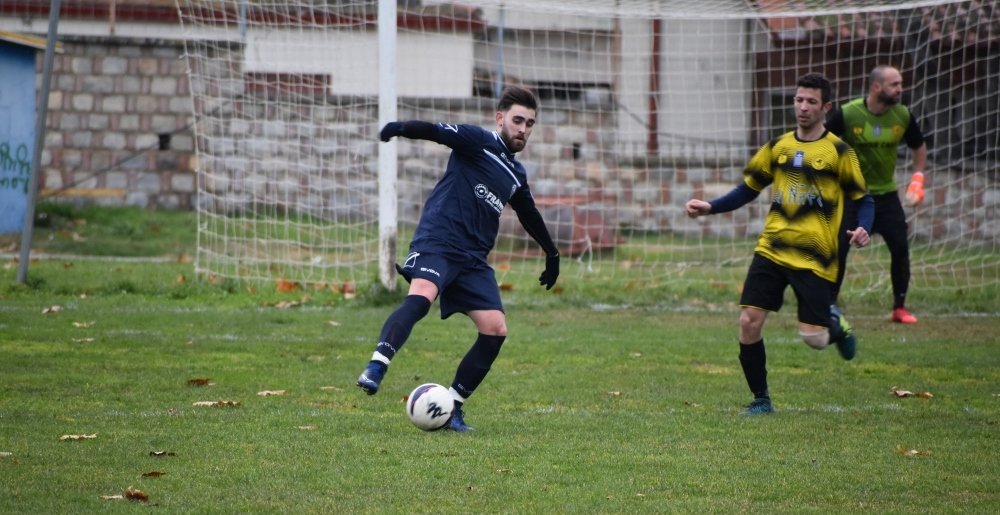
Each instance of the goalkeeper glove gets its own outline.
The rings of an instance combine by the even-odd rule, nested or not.
[[[559,254],[546,256],[545,265],[545,270],[540,274],[539,281],[540,285],[546,286],[546,290],[551,289],[555,284],[559,274]]]
[[[917,172],[912,175],[911,181],[907,189],[905,194],[908,205],[912,206],[920,204],[924,199],[925,194],[924,187],[924,178],[923,173]]]
[[[380,140],[383,142],[388,142],[392,138],[401,134],[403,129],[403,124],[397,121],[393,121],[386,124],[382,129],[380,133]]]

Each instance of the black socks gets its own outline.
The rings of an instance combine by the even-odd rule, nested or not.
[[[755,398],[769,398],[769,394],[767,384],[766,355],[763,338],[759,341],[751,344],[740,344],[740,350],[739,359],[750,390],[753,394]]]
[[[499,336],[487,335],[480,333],[477,339],[460,363],[456,372],[452,387],[463,399],[467,399],[483,381],[499,353],[506,336]]]
[[[381,331],[375,352],[382,355],[390,361],[406,341],[416,323],[428,314],[432,302],[419,295],[408,295],[403,302],[386,320]]]

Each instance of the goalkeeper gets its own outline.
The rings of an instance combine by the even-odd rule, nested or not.
[[[926,144],[916,118],[906,106],[899,104],[903,89],[901,73],[891,66],[879,65],[872,70],[869,79],[869,92],[867,96],[855,99],[834,110],[828,118],[826,126],[854,148],[869,189],[875,203],[875,217],[872,232],[881,234],[890,252],[890,274],[893,293],[893,306],[891,321],[913,325],[918,319],[905,308],[910,278],[910,260],[907,236],[908,229],[904,211],[900,200],[894,175],[897,159],[897,148],[901,141],[913,150],[913,175],[906,192],[908,205],[919,205],[924,199],[924,176],[927,153]],[[839,268],[832,297],[836,303],[843,283],[847,256],[850,246],[845,243],[849,237],[845,229],[855,227],[857,220],[857,205],[849,201],[846,206],[840,235]]]
[[[849,197],[859,202],[859,225],[850,231],[849,243],[862,247],[869,243],[868,229],[871,222],[871,202],[853,150],[824,127],[824,117],[831,107],[832,88],[828,79],[818,73],[808,73],[798,80],[794,100],[797,128],[766,143],[754,155],[745,168],[743,182],[726,195],[710,201],[691,199],[685,205],[686,213],[692,218],[732,211],[752,201],[767,187],[771,186],[770,207],[745,280],[740,300],[739,335],[739,359],[749,388],[754,397],[744,413],[752,415],[773,412],[767,379],[766,358],[763,328],[769,312],[777,312],[783,305],[785,291],[790,285],[797,299],[798,327],[802,340],[812,348],[823,349],[833,343],[844,360],[854,359],[857,340],[849,323],[830,301],[831,288],[837,273],[837,230],[840,226],[843,200]]]
[[[440,296],[441,317],[446,318],[455,313],[464,313],[472,320],[478,332],[477,338],[458,366],[450,389],[457,407],[447,427],[456,431],[470,431],[464,419],[463,404],[484,379],[498,355],[508,331],[494,270],[486,260],[498,236],[501,212],[508,203],[514,209],[521,224],[546,253],[545,268],[538,281],[548,289],[553,288],[559,274],[559,253],[533,200],[524,166],[515,159],[515,154],[524,148],[535,124],[538,99],[530,90],[510,86],[502,93],[495,115],[495,125],[492,131],[473,125],[434,124],[422,121],[390,122],[381,129],[380,138],[384,143],[395,137],[428,140],[450,147],[452,151],[444,174],[429,195],[414,234],[405,263],[396,269],[410,283],[408,294],[400,305],[385,321],[370,361],[356,383],[370,396],[376,393],[391,361],[408,338],[414,325],[428,313],[432,303]]]

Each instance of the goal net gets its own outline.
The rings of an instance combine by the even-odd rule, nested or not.
[[[450,150],[427,141],[395,140],[394,155],[377,138],[381,113],[396,111],[396,118],[492,126],[498,92],[505,84],[525,84],[541,97],[538,124],[519,160],[525,164],[536,200],[564,256],[560,288],[612,302],[638,294],[670,300],[716,291],[731,302],[740,286],[770,203],[767,189],[755,202],[732,213],[693,220],[685,216],[683,204],[690,198],[714,199],[738,184],[748,157],[766,141],[795,127],[791,98],[796,78],[809,71],[821,71],[834,82],[837,104],[866,94],[869,71],[878,64],[891,64],[904,72],[904,102],[914,112],[929,143],[926,201],[907,210],[911,247],[911,300],[925,296],[943,308],[959,298],[965,309],[993,311],[1000,275],[1000,191],[997,168],[1000,146],[1000,11],[994,1],[703,0],[699,1],[513,0],[468,2],[398,1],[392,53],[380,53],[377,1],[178,0],[194,99],[198,157],[198,272],[204,276],[259,282],[285,281],[336,287],[351,282],[362,288],[379,282],[379,259],[401,262],[425,197],[443,172]],[[507,209],[492,260],[502,284],[527,286],[543,266],[538,249]],[[851,252],[844,297],[889,299],[889,253],[878,236],[870,248]],[[394,103],[380,106],[380,60],[394,58]],[[379,228],[380,194],[390,196],[396,215],[389,238]],[[895,177],[903,189],[910,178],[912,152],[902,145]],[[392,160],[394,183],[380,180],[379,154]]]

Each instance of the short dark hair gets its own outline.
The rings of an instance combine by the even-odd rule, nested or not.
[[[804,75],[799,78],[796,84],[797,87],[804,88],[816,89],[820,90],[822,103],[825,104],[832,101],[833,92],[831,82],[821,73],[812,72]]]
[[[883,82],[886,78],[887,71],[893,66],[887,65],[876,65],[872,70],[869,76],[869,86],[874,84]]]
[[[518,86],[508,86],[503,91],[498,102],[497,111],[506,112],[514,105],[520,105],[536,111],[538,110],[538,97],[530,90],[524,87]]]

